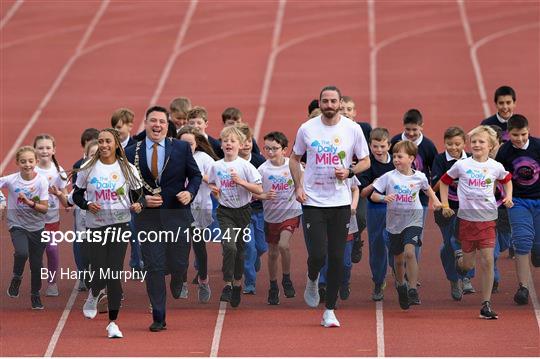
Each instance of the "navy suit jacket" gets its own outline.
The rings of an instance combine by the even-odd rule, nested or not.
[[[165,153],[164,166],[162,170],[159,184],[163,201],[162,206],[157,208],[144,208],[142,212],[136,216],[136,223],[151,221],[156,225],[158,224],[153,221],[160,220],[162,224],[167,227],[182,226],[187,226],[191,224],[193,220],[191,215],[190,206],[181,204],[176,197],[176,194],[182,191],[190,191],[193,200],[196,195],[202,180],[202,176],[192,154],[191,148],[187,142],[169,138],[165,138]],[[158,187],[147,164],[146,147],[146,138],[141,141],[141,145],[139,149],[139,166],[141,179],[153,188]],[[136,148],[136,144],[125,148],[126,155],[129,161],[134,164]],[[151,192],[144,188],[144,193],[151,195]],[[159,214],[159,218],[155,217]]]

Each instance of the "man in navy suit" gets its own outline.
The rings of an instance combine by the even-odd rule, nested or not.
[[[189,204],[196,195],[202,179],[201,174],[195,161],[188,143],[167,137],[168,125],[168,111],[163,107],[155,106],[147,109],[145,121],[145,138],[125,150],[127,157],[137,168],[143,183],[146,203],[145,208],[135,219],[135,226],[138,232],[147,232],[171,231],[177,240],[163,239],[153,242],[145,241],[145,236],[141,234],[141,247],[144,265],[147,275],[146,279],[147,291],[153,310],[153,322],[149,329],[154,332],[166,329],[166,292],[165,275],[171,273],[170,289],[174,298],[178,298],[181,290],[183,273],[187,270],[190,245],[185,230],[189,228],[193,221]]]

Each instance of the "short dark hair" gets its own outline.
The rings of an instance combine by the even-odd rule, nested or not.
[[[501,96],[511,96],[514,102],[515,100],[516,102],[516,94],[513,88],[512,88],[508,86],[502,86],[498,88],[497,88],[494,94],[494,102],[497,103],[498,98]]]
[[[390,145],[390,138],[389,131],[385,128],[375,128],[370,132],[370,136],[369,140],[370,144],[373,140],[377,141],[381,141],[386,140]]]
[[[308,115],[310,115],[315,109],[319,108],[319,101],[318,99],[314,99],[309,103],[308,108]]]
[[[264,136],[263,140],[265,140],[274,141],[278,143],[284,148],[288,147],[288,140],[286,136],[281,132],[277,131],[273,131]]]
[[[328,86],[323,87],[321,91],[320,90],[319,100],[321,99],[322,95],[323,92],[328,91],[334,91],[338,93],[338,97],[339,97],[341,101],[342,96],[341,91],[336,86],[332,85],[328,85]]]
[[[462,127],[456,126],[452,127],[450,127],[444,131],[444,140],[459,136],[460,137],[465,141],[466,141],[466,135]]]
[[[527,118],[524,116],[519,114],[515,114],[510,117],[510,118],[507,123],[507,131],[509,132],[514,129],[521,129],[528,128],[529,126]]]
[[[145,118],[148,119],[149,114],[153,112],[160,112],[165,113],[167,120],[169,117],[169,113],[167,109],[165,107],[159,106],[156,105],[149,108],[147,110],[145,114]]]
[[[417,109],[409,109],[403,116],[403,124],[405,125],[409,124],[413,124],[421,126],[423,125],[423,118],[421,112]]]
[[[230,119],[237,121],[242,118],[242,114],[240,110],[238,108],[232,107],[228,107],[223,111],[222,115],[222,119],[223,123]]]
[[[86,128],[81,135],[81,146],[84,148],[87,142],[91,141],[92,140],[97,140],[99,136],[99,132],[100,131],[95,128]]]

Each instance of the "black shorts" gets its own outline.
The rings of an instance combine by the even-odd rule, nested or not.
[[[389,233],[389,237],[390,243],[389,250],[390,254],[397,256],[404,252],[404,248],[406,244],[412,244],[418,247],[422,246],[421,237],[423,229],[422,227],[413,226],[405,228],[400,234],[395,234]]]

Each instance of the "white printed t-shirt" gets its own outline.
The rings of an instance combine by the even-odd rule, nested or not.
[[[53,164],[47,169],[43,169],[37,166],[35,167],[35,171],[45,177],[48,181],[49,187],[54,186],[61,190],[65,188],[67,184],[67,180],[63,180],[60,176],[61,172],[65,177],[65,173],[64,168],[60,167],[60,174],[59,172]],[[45,215],[45,223],[55,223],[60,220],[60,216],[59,212],[60,202],[57,196],[50,194],[48,203],[49,207],[47,212]]]
[[[234,160],[229,162],[222,159],[214,163],[209,173],[209,183],[214,184],[219,188],[220,192],[218,199],[220,205],[230,208],[239,208],[249,204],[252,198],[251,192],[234,182],[231,176],[231,171],[235,170],[239,177],[250,183],[261,184],[261,175],[251,163],[239,157]]]
[[[453,179],[459,179],[457,194],[458,194],[459,204],[458,217],[465,220],[477,222],[497,220],[498,216],[497,204],[494,193],[494,187],[496,180],[509,180],[509,173],[504,168],[502,164],[490,158],[485,162],[479,162],[470,157],[456,162],[445,174]]]
[[[302,124],[297,134],[293,150],[296,155],[302,155],[307,152],[306,156],[307,160],[303,183],[305,193],[307,197],[305,205],[321,207],[331,207],[351,205],[351,187],[346,185],[346,181],[339,181],[335,175],[335,167],[349,168],[352,163],[353,155],[360,159],[367,157],[369,153],[366,141],[360,126],[352,120],[342,116],[337,124],[330,126],[324,125],[320,115]]]
[[[405,228],[414,226],[419,227],[423,227],[423,208],[419,198],[419,191],[428,191],[429,185],[428,180],[424,173],[413,170],[413,174],[409,176],[404,175],[396,169],[386,173],[374,181],[373,185],[376,191],[382,194],[388,195],[395,194],[395,200],[387,205],[386,221],[387,231],[393,234],[400,234]]]
[[[45,224],[45,215],[32,208],[19,199],[19,193],[23,193],[29,199],[37,202],[49,199],[48,188],[48,183],[45,177],[39,174],[29,181],[24,180],[21,176],[19,172],[3,177],[0,177],[0,188],[8,188],[7,210],[7,218],[8,228],[18,227],[33,232],[43,229]]]
[[[302,214],[301,204],[296,200],[294,183],[289,168],[289,159],[285,157],[285,163],[281,166],[274,166],[269,159],[259,167],[258,170],[262,177],[262,183],[264,192],[274,191],[276,195],[275,199],[262,201],[265,221],[271,223],[281,223],[288,219],[296,217]]]
[[[213,222],[212,213],[212,202],[210,197],[211,191],[207,183],[202,180],[199,189],[191,205],[191,211],[195,221],[194,226],[198,228],[206,228]],[[215,161],[207,153],[200,151],[196,151],[193,156],[197,164],[202,176],[208,175]]]
[[[136,179],[137,183],[128,184],[117,160],[112,164],[105,164],[98,160],[92,168],[81,170],[77,177],[76,186],[80,188],[85,188],[87,201],[101,205],[101,210],[94,214],[90,211],[86,211],[86,227],[91,229],[114,224],[130,222],[131,218],[130,208],[131,202],[129,195],[129,191],[141,188],[142,184],[136,167],[130,163],[128,163],[130,169],[133,175]]]

